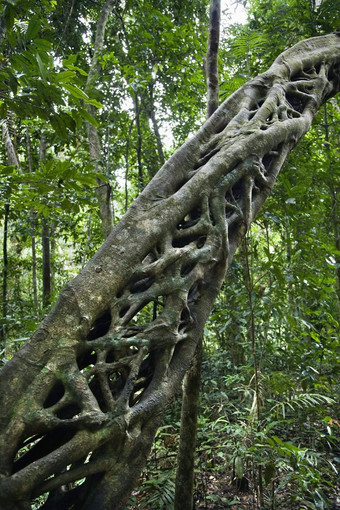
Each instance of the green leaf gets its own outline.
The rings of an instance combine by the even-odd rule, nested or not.
[[[63,59],[63,65],[66,67],[75,63],[77,59],[77,55],[73,54],[71,54],[66,57],[68,58]]]
[[[67,130],[65,124],[58,115],[52,115],[54,116],[50,116],[50,121],[52,125],[52,126],[58,135],[62,138],[66,138],[67,134]]]
[[[241,479],[243,477],[244,473],[244,467],[242,458],[240,456],[236,456],[238,457],[235,457],[235,470],[237,477]]]
[[[64,62],[64,66],[68,68],[68,69],[73,71],[77,71],[83,76],[88,76],[88,73],[82,69],[78,67],[71,64],[65,64],[65,60]]]
[[[47,52],[52,50],[52,43],[46,39],[36,38],[34,41],[34,43],[39,50]]]
[[[64,112],[60,112],[59,114],[59,118],[60,118],[62,123],[64,123],[67,128],[74,132],[76,127],[75,121],[74,120],[68,113]]]
[[[6,30],[10,31],[12,29],[14,22],[15,15],[15,11],[14,7],[10,4],[7,4],[4,9],[4,22]]]
[[[299,502],[308,508],[313,509],[311,510],[316,510],[316,505],[315,507],[314,503],[304,500],[302,500]]]
[[[63,71],[58,73],[54,75],[54,80],[58,83],[68,82],[76,76],[76,73],[73,71],[68,70],[70,71]]]
[[[6,103],[2,101],[0,103],[0,119],[2,119],[6,118],[7,114],[7,112],[8,108]]]
[[[9,84],[12,91],[15,96],[17,93],[18,86],[18,82],[15,76],[10,72],[8,72],[9,80]]]
[[[101,103],[98,101],[94,99],[88,99],[87,98],[86,103],[94,106],[97,108],[101,108],[103,107],[102,103]]]
[[[266,485],[268,485],[274,477],[275,473],[275,463],[271,461],[272,462],[267,463],[265,467],[264,474],[264,478]]]
[[[30,41],[30,40],[35,38],[35,37],[38,33],[41,27],[41,21],[38,15],[34,15],[31,19],[28,26],[25,36],[26,41]]]
[[[41,58],[38,52],[36,55],[36,59],[39,67],[40,73],[44,81],[48,81],[47,80],[46,70]]]
[[[79,112],[82,117],[89,123],[98,129],[99,125],[96,119],[84,108],[79,108]]]
[[[66,90],[74,97],[78,99],[82,99],[87,102],[88,102],[88,96],[79,88],[77,86],[67,83],[63,85]]]
[[[0,171],[1,175],[6,176],[13,174],[14,169],[15,171],[15,166],[13,165],[0,165]]]

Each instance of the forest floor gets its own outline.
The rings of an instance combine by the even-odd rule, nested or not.
[[[217,477],[215,473],[205,472],[200,483],[198,483],[195,496],[195,509],[200,510],[216,510],[228,508],[233,510],[250,509],[256,508],[256,500],[254,492],[248,487],[247,481],[241,490],[233,484],[231,479],[224,476]]]
[[[309,510],[340,510],[340,480],[326,496],[328,503],[318,501],[299,499],[296,491],[291,483],[283,484],[278,480],[263,488],[263,498],[260,505],[258,495],[255,490],[253,481],[244,477],[240,480],[232,479],[232,475],[223,469],[213,470],[205,470],[197,469],[195,475],[194,510]],[[126,510],[169,510],[173,508],[173,501],[175,489],[175,475],[174,466],[164,470],[162,475],[154,473],[150,477],[140,479],[140,485],[133,493],[133,501],[127,506]]]
[[[275,496],[275,504],[272,503],[272,498],[268,498],[268,493],[265,495],[264,502],[261,506],[258,504],[257,497],[249,482],[244,479],[242,488],[237,487],[230,478],[223,473],[203,472],[198,475],[200,478],[196,486],[194,497],[194,510],[257,510],[261,508],[268,510],[307,510],[314,507],[307,506],[300,502],[293,502],[288,487],[286,492],[282,491],[280,494]],[[166,510],[173,505],[160,507],[158,498],[158,505],[148,504],[145,500],[145,492],[137,489],[134,493],[136,498],[136,503],[128,506],[128,510],[150,510],[162,508]],[[340,483],[332,497],[330,505],[322,510],[340,510]]]
[[[224,475],[216,477],[216,473],[205,472],[202,481],[197,486],[195,496],[195,502],[194,506],[195,510],[221,510],[227,508],[231,510],[255,510],[262,508],[280,510],[307,510],[307,506],[297,502],[292,504],[290,494],[282,492],[280,496],[276,496],[274,505],[269,501],[265,501],[263,505],[259,506],[257,502],[257,497],[255,493],[252,489],[247,479],[243,479],[243,487],[238,488],[232,480]],[[327,510],[340,510],[340,482],[332,498],[332,503]]]

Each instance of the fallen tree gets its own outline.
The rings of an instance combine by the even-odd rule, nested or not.
[[[166,407],[178,389],[194,353],[196,344],[224,278],[225,271],[244,235],[269,194],[288,154],[308,130],[318,107],[340,90],[340,37],[337,33],[300,42],[277,58],[268,71],[247,83],[231,96],[207,121],[197,134],[171,157],[137,199],[95,256],[74,280],[66,286],[53,309],[27,344],[1,371],[0,488],[0,507],[5,510],[30,509],[32,500],[40,495],[49,494],[42,509],[122,509],[144,465],[156,431]]]

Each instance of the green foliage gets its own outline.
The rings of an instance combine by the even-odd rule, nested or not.
[[[169,478],[168,475],[164,474],[158,478],[154,478],[150,480],[146,480],[143,484],[143,488],[145,495],[143,502],[139,507],[141,509],[149,507],[155,510],[172,510],[174,501],[175,489],[175,485],[174,480]]]

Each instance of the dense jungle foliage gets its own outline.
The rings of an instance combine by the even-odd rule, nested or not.
[[[61,289],[86,263],[103,241],[96,191],[98,179],[111,185],[115,224],[168,157],[204,121],[206,108],[204,65],[206,50],[209,6],[207,0],[145,0],[117,2],[108,21],[104,46],[90,86],[88,80],[101,1],[4,0],[0,8],[0,123],[3,131],[0,146],[0,229],[2,277],[0,349],[2,365],[22,346],[54,303]],[[334,98],[319,112],[315,124],[291,156],[262,214],[257,218],[233,262],[205,330],[201,404],[198,432],[195,508],[321,509],[340,509],[339,466],[339,336],[340,302],[339,164],[340,118],[339,98]],[[249,20],[243,25],[230,21],[235,5],[226,6],[219,61],[221,102],[251,77],[265,70],[279,53],[304,38],[329,33],[340,27],[340,0],[250,0],[246,3]],[[180,394],[159,431],[144,476],[131,498],[129,508],[172,509],[174,495],[174,478],[179,430]],[[89,156],[86,123],[97,129],[101,143],[102,159],[95,161]],[[10,157],[9,145],[13,148],[16,160]]]

